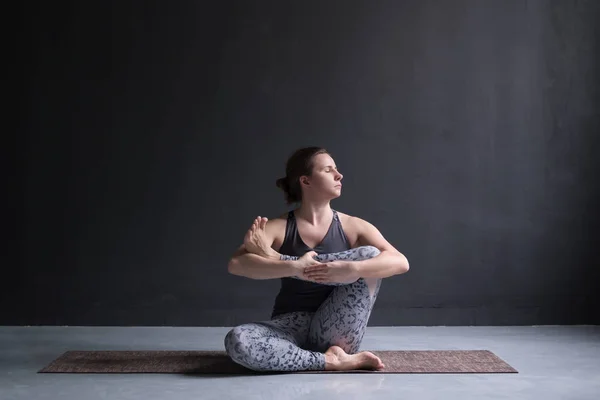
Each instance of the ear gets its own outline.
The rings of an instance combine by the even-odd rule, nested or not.
[[[301,176],[299,179],[301,184],[304,185],[308,185],[310,184],[309,179],[307,176]]]

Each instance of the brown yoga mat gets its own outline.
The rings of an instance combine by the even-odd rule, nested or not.
[[[256,373],[231,361],[224,351],[67,351],[40,371],[40,373],[152,373],[187,374],[223,374],[246,375]],[[344,371],[343,373],[517,373],[517,371],[489,350],[418,350],[416,351],[373,351],[382,361],[386,367],[381,371],[366,371],[362,370]],[[342,373],[338,371],[301,371],[293,373]]]

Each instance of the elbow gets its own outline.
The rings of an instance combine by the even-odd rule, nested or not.
[[[233,275],[240,275],[239,268],[239,260],[238,260],[234,257],[229,260],[227,268],[228,268],[228,273],[232,274]]]
[[[408,262],[406,264],[402,266],[401,273],[402,274],[407,273],[410,269]]]
[[[408,260],[405,256],[401,257],[403,258],[402,262],[400,263],[399,270],[399,274],[403,274],[408,272],[410,270],[410,266]]]

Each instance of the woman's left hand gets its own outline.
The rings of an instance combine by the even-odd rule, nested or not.
[[[320,283],[353,283],[359,279],[358,270],[353,262],[349,261],[332,261],[330,262],[325,262],[320,265],[309,266],[304,269],[304,278]]]

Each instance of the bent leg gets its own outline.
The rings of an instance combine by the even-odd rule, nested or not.
[[[369,318],[377,297],[381,284],[381,278],[361,278],[354,283],[337,286],[318,309],[312,319],[309,332],[309,345],[312,350],[323,351],[334,345],[341,347],[348,355],[358,352],[364,336]],[[344,258],[336,258],[336,254],[327,255],[326,261],[332,261],[338,259],[362,260],[375,257],[380,254],[379,250],[372,246],[365,246],[357,252],[343,255]]]
[[[300,348],[306,343],[311,319],[313,313],[303,312],[295,312],[281,315],[271,320],[245,324],[237,326],[228,332],[224,341],[226,352],[234,362],[255,371],[288,371],[325,370],[325,358],[323,354]]]

